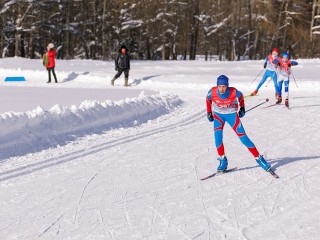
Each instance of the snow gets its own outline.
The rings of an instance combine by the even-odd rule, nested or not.
[[[128,20],[130,21],[125,21],[121,23],[123,25],[122,30],[124,30],[128,28],[138,27],[142,25],[143,23],[143,21],[141,20]]]
[[[115,74],[113,62],[77,60],[57,60],[56,72],[59,83],[46,84],[47,74],[40,61],[18,58],[0,59],[0,216],[0,239],[204,239],[318,239],[320,232],[320,153],[319,149],[320,83],[317,76],[320,59],[297,59],[298,65],[293,68],[295,80],[290,82],[290,111],[283,105],[267,107],[275,101],[272,83],[262,86],[258,96],[245,98],[246,110],[270,98],[269,102],[246,113],[242,121],[248,135],[279,175],[280,179],[275,179],[259,167],[250,153],[242,144],[229,126],[225,126],[224,141],[230,168],[237,166],[238,170],[203,181],[198,180],[214,172],[218,164],[216,151],[214,145],[212,124],[206,120],[205,98],[210,87],[214,86],[218,75],[225,74],[229,76],[231,86],[235,86],[247,96],[259,82],[255,79],[262,68],[263,61],[220,62],[188,61],[132,61],[128,88],[124,87],[123,75],[116,81],[114,87],[110,86],[110,81]],[[5,76],[25,76],[27,82],[4,82]]]
[[[206,27],[204,28],[206,32],[210,32],[206,35],[209,36],[214,33],[218,30],[219,30],[219,28],[227,24],[228,19],[229,21],[230,15],[229,17],[224,19],[219,23],[216,24],[209,27]],[[215,28],[212,30],[210,29]]]

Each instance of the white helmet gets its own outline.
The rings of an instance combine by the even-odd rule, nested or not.
[[[53,49],[54,48],[54,44],[53,43],[49,43],[48,46],[49,49]]]

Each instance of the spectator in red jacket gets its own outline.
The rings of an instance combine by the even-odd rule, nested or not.
[[[47,47],[47,54],[46,52],[48,59],[48,63],[47,61],[46,67],[48,71],[48,76],[49,78],[47,83],[51,83],[51,71],[53,75],[55,80],[55,83],[58,83],[56,75],[54,70],[55,66],[55,60],[56,50],[54,49],[54,45],[53,43],[49,43]]]

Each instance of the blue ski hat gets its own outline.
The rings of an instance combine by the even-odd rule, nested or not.
[[[220,85],[222,85],[229,86],[229,82],[227,81],[229,81],[228,77],[224,75],[220,75],[217,79],[217,86]]]
[[[285,57],[289,59],[289,54],[287,52],[283,52],[282,55],[282,57]]]

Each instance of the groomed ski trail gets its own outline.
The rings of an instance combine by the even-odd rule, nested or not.
[[[91,135],[58,147],[1,162],[1,192],[5,192],[1,202],[2,213],[7,217],[1,222],[0,235],[1,239],[33,239],[37,238],[50,239],[210,239],[254,240],[258,238],[269,240],[303,238],[306,233],[303,229],[308,228],[308,239],[314,240],[318,238],[320,204],[316,197],[320,195],[320,154],[316,144],[307,144],[320,140],[314,133],[318,128],[317,120],[319,116],[320,99],[315,99],[309,109],[302,115],[300,109],[304,109],[307,104],[301,99],[297,98],[290,113],[283,114],[283,110],[278,108],[262,109],[258,108],[246,115],[242,120],[247,133],[261,152],[282,177],[275,179],[259,167],[229,126],[225,126],[224,140],[228,159],[233,166],[238,166],[238,170],[200,183],[199,178],[215,171],[218,164],[214,145],[212,124],[207,121],[205,113],[204,99],[206,92],[194,91],[192,97],[179,93],[185,101],[183,105],[172,112],[140,126],[130,128],[116,129],[97,135]],[[303,128],[299,125],[288,125],[291,119],[297,119],[303,124],[308,122],[308,128]],[[254,105],[255,98],[246,99],[247,106]],[[306,211],[310,218],[298,218],[302,211]],[[296,134],[303,137],[299,139],[291,138]],[[278,116],[282,121],[275,121]],[[289,155],[283,156],[284,150]],[[279,133],[276,129],[283,129]]]

